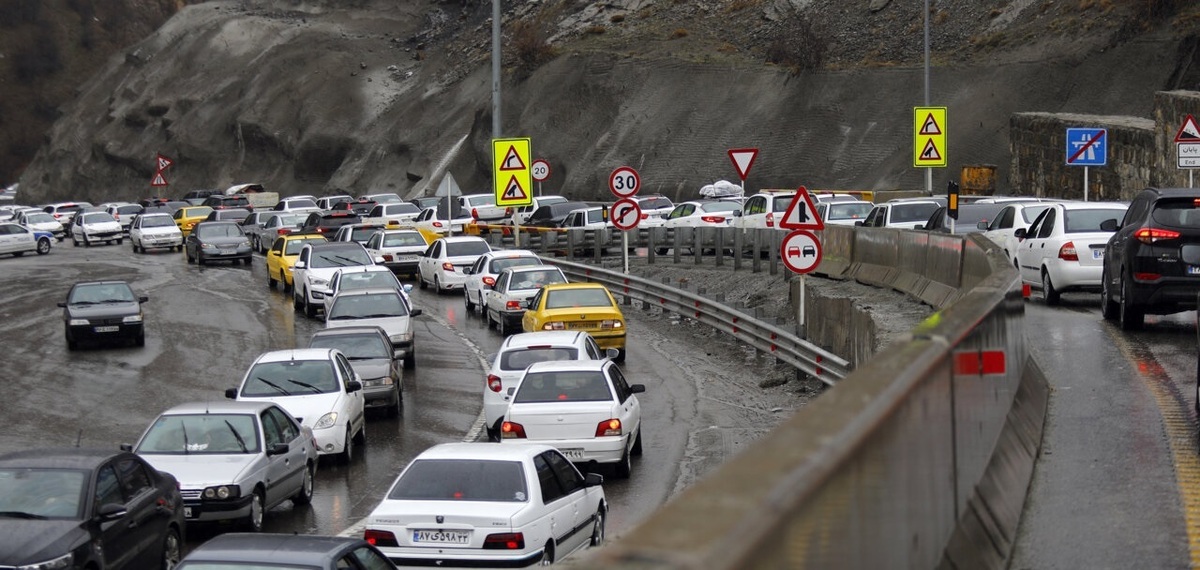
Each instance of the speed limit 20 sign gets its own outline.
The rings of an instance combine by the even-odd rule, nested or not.
[[[544,159],[536,159],[531,166],[531,174],[534,181],[541,182],[549,178],[551,171],[550,163]]]
[[[630,167],[623,166],[617,168],[611,173],[609,181],[610,191],[619,198],[627,198],[637,194],[640,188],[640,178],[636,170]]]

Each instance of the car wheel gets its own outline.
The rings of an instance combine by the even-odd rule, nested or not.
[[[78,247],[80,244],[80,243],[72,234],[72,242],[74,247]]]
[[[605,530],[606,514],[602,506],[596,513],[594,520],[590,543],[590,547],[598,547],[602,545],[604,540]]]
[[[632,467],[630,454],[628,450],[625,450],[620,461],[616,464],[615,468],[616,476],[622,479],[628,479],[631,475]]]
[[[198,251],[196,255],[196,263],[201,266],[206,265],[207,262],[202,251]]]
[[[358,433],[355,437],[356,441],[359,445],[365,445],[366,441],[366,421],[364,416],[364,419],[362,425]]]
[[[248,266],[251,265],[253,257],[249,256],[243,259],[243,263]]]
[[[415,368],[415,344],[406,354],[403,360],[403,368],[407,370],[411,370]]]
[[[348,464],[352,462],[354,453],[354,439],[348,425],[345,435],[344,448],[339,457],[343,464]]]
[[[37,245],[36,252],[40,255],[44,255],[49,253],[51,249],[51,243],[49,238],[42,238],[38,240]]]
[[[91,247],[92,244],[90,240],[85,233],[83,240],[84,246],[87,247]]]
[[[387,408],[386,415],[390,418],[394,418],[400,415],[403,398],[402,392],[397,384],[395,392],[395,400],[393,404]]]
[[[268,272],[268,287],[273,290],[276,288],[278,281],[273,275]]]
[[[640,456],[643,454],[642,437],[642,433],[639,427],[631,452],[632,456]]]
[[[299,311],[303,306],[300,299],[297,295],[297,293],[293,288],[293,296],[292,294],[293,302],[293,306],[294,310]]]
[[[134,339],[135,346],[140,347],[145,347],[145,336],[143,331],[137,335]]]
[[[422,273],[418,273],[417,276],[419,284],[420,289],[423,289],[421,290],[427,289],[427,284]]]
[[[468,290],[464,289],[464,301],[468,316],[474,312],[476,305],[471,299]]]
[[[1119,318],[1120,328],[1127,331],[1140,329],[1144,322],[1144,315],[1135,307],[1133,303],[1129,298],[1128,285],[1123,275],[1121,281],[1121,290],[1119,306]]]
[[[554,546],[552,542],[548,542],[544,548],[542,555],[537,564],[539,566],[551,566],[554,562]]]
[[[139,253],[138,249],[138,245],[136,241],[132,240],[132,237],[131,240],[131,248],[134,254]]]
[[[494,322],[489,311],[485,307],[484,312],[484,316],[486,325],[489,330],[493,328]]]
[[[292,499],[293,503],[299,505],[306,505],[311,503],[313,495],[315,468],[315,464],[306,466],[301,488]]]
[[[250,512],[245,522],[248,531],[256,533],[262,532],[264,519],[264,501],[261,490],[255,489],[252,494],[250,505]]]
[[[66,339],[67,346],[69,351],[74,351],[79,348],[78,341],[68,336]]]
[[[190,251],[185,251],[186,260],[188,264],[194,263],[195,259],[192,255]]]
[[[623,347],[618,349],[618,353],[614,361],[620,363],[624,362],[626,358],[626,348]]]
[[[1110,287],[1110,279],[1107,271],[1102,271],[1101,308],[1102,317],[1106,320],[1116,320],[1118,317],[1118,303],[1114,301]]]
[[[657,255],[666,255],[668,251],[668,248],[664,248],[660,247],[655,250]]]
[[[307,293],[303,293],[303,303],[304,313],[307,317],[311,318],[315,318],[317,314],[316,308],[314,304],[309,303]]]
[[[1047,269],[1042,269],[1042,286],[1044,298],[1047,305],[1057,305],[1060,300],[1060,292],[1056,290],[1049,275]]]
[[[122,245],[123,241],[123,239],[122,238],[118,238],[117,240],[116,238],[116,245]]]
[[[440,282],[440,278],[435,275],[434,277],[433,286],[435,294],[440,295],[444,292],[443,291]]]
[[[161,570],[173,570],[179,563],[182,557],[182,549],[180,535],[177,528],[169,527],[163,541]]]
[[[498,326],[499,332],[502,337],[506,337],[510,335],[507,329],[506,324],[507,319],[502,316],[498,320]]]
[[[63,236],[57,237],[56,240],[61,243],[62,242],[65,240],[65,235]]]
[[[251,238],[252,244],[252,249],[257,252],[261,252],[261,245],[259,239],[257,235],[253,235]]]

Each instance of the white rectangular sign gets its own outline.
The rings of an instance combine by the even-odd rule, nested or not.
[[[1200,143],[1177,143],[1178,155],[1178,169],[1193,169],[1200,168]]]

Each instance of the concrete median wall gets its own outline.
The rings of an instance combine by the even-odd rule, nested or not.
[[[867,359],[850,358],[873,352],[873,335],[846,336],[847,323],[859,317],[845,299],[808,298],[805,324],[811,342],[846,347],[834,351],[859,364],[856,370],[810,405],[715,472],[687,490],[620,541],[587,557],[579,566],[638,568],[1003,568],[1010,552],[1037,452],[1046,406],[1047,385],[1024,348],[1023,303],[1016,273],[985,240],[892,230],[830,227],[822,235],[828,260],[818,270],[832,277],[891,287],[929,301],[939,310],[902,341]]]

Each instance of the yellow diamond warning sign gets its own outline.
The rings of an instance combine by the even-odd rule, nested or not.
[[[914,167],[947,167],[946,150],[947,128],[945,107],[914,107],[914,148]]]
[[[518,206],[532,204],[532,176],[529,165],[531,164],[531,138],[514,138],[512,139],[493,139],[493,169],[494,191],[498,206]]]

